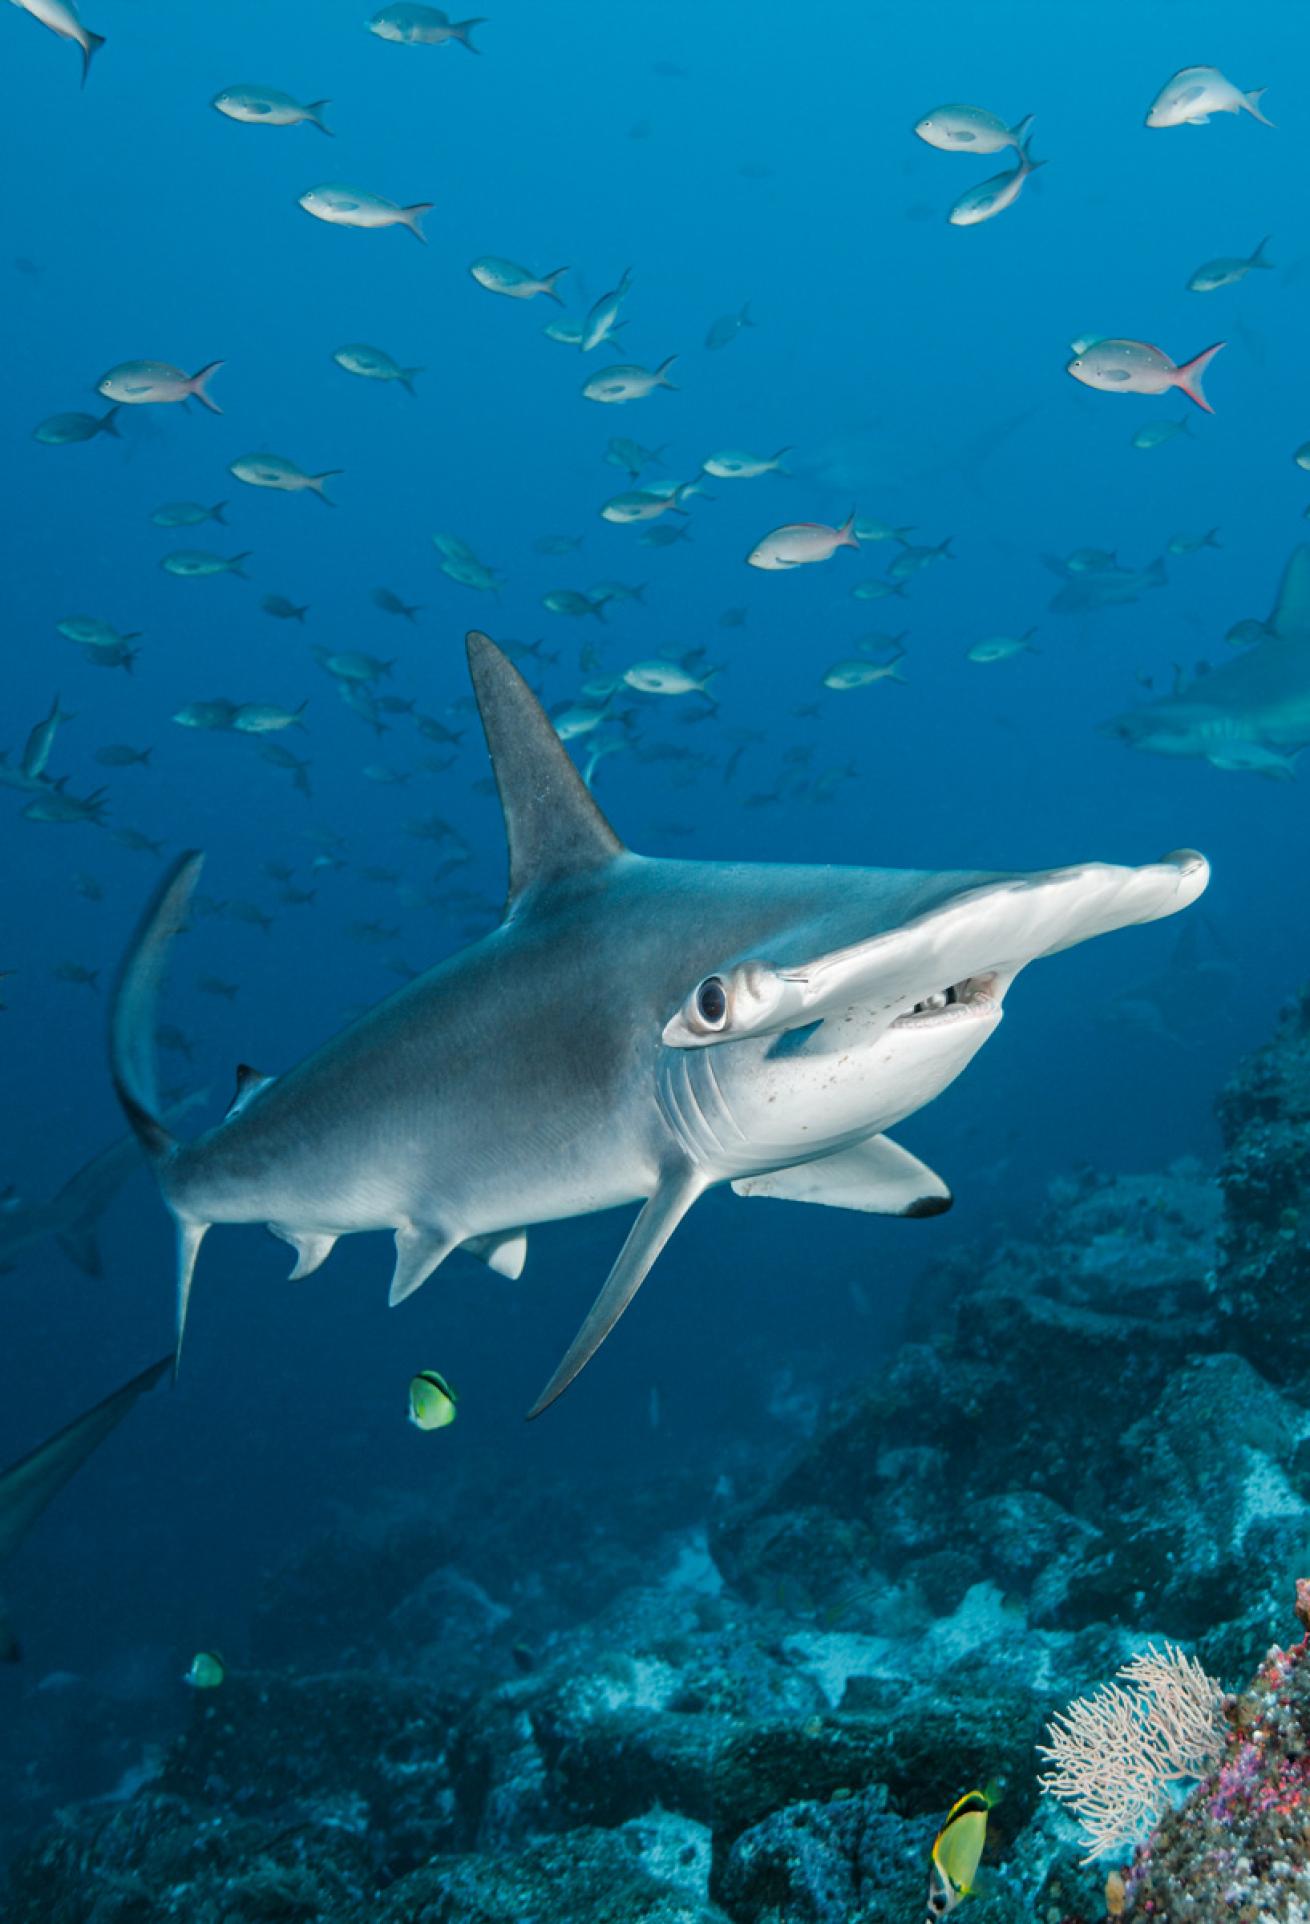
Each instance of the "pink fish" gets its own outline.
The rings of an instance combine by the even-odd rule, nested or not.
[[[1217,342],[1180,366],[1159,348],[1143,342],[1117,338],[1098,340],[1068,363],[1066,372],[1087,386],[1106,392],[1158,395],[1177,388],[1207,413],[1215,412],[1203,393],[1202,380],[1208,365],[1226,343]]]
[[[823,524],[798,523],[785,525],[766,535],[747,556],[748,565],[770,571],[787,570],[803,564],[829,560],[839,547],[859,548],[859,542],[853,531],[856,516],[853,510],[841,527],[835,529]]]

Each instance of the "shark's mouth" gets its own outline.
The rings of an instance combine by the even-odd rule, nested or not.
[[[1003,993],[1001,979],[998,973],[984,973],[968,977],[915,1003],[911,1009],[896,1018],[890,1026],[895,1030],[934,1028],[956,1022],[991,1018],[999,1014]]]

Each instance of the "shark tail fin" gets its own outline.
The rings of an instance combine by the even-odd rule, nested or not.
[[[111,998],[109,1042],[111,1077],[128,1121],[151,1162],[157,1167],[170,1158],[177,1144],[159,1116],[154,1039],[158,1002],[172,941],[185,925],[188,907],[202,868],[203,856],[191,850],[180,857],[168,871],[144,913],[127,952]]]
[[[702,1175],[688,1165],[665,1177],[640,1211],[602,1289],[556,1371],[528,1413],[529,1421],[540,1415],[564,1392],[595,1354],[631,1302],[673,1232],[706,1185]]]
[[[158,1002],[172,941],[185,925],[188,907],[203,865],[203,855],[191,850],[180,857],[165,876],[145,912],[128,951],[111,1001],[109,1045],[111,1076],[126,1118],[160,1178],[177,1150],[177,1142],[159,1115],[154,1039]],[[174,1366],[180,1354],[196,1255],[208,1225],[178,1217],[177,1345]]]

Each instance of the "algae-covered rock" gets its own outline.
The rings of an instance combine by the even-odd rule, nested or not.
[[[440,1858],[394,1885],[369,1914],[369,1924],[728,1924],[722,1913],[706,1899],[652,1877],[643,1865],[640,1839],[628,1832],[583,1829],[543,1840],[517,1852]]]
[[[882,1920],[919,1920],[926,1898],[929,1857],[936,1828],[931,1821],[902,1819],[886,1809],[886,1792],[876,1789],[823,1801],[798,1802],[767,1817],[738,1836],[713,1878],[713,1892],[737,1924],[882,1924]]]

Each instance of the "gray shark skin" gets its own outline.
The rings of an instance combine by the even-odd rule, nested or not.
[[[936,1213],[951,1203],[945,1184],[882,1134],[952,1082],[996,1027],[1008,985],[1028,961],[1108,930],[1169,914],[1195,900],[1209,880],[1205,859],[1187,850],[1141,870],[1098,865],[1019,875],[653,860],[627,852],[603,818],[528,685],[487,636],[468,636],[469,663],[504,813],[509,849],[509,893],[502,925],[399,990],[283,1077],[243,1079],[228,1119],[192,1143],[178,1143],[156,1116],[153,1037],[156,1002],[172,937],[183,924],[202,858],[184,855],[164,879],[129,951],[111,1009],[111,1067],[119,1097],[152,1162],[179,1231],[179,1344],[198,1244],[212,1223],[262,1221],[297,1249],[296,1276],[315,1270],[342,1233],[394,1230],[393,1304],[410,1294],[461,1244],[511,1275],[523,1266],[525,1225],[639,1202],[643,1205],[584,1327],[530,1414],[552,1402],[601,1344],[691,1203],[710,1185],[902,1216]]]
[[[1165,755],[1208,759],[1221,767],[1237,765],[1243,744],[1284,751],[1310,745],[1310,545],[1294,549],[1285,567],[1275,605],[1267,623],[1268,637],[1172,694],[1126,712],[1105,725],[1105,730],[1139,749]]]
[[[0,1471],[0,1567],[6,1563],[44,1511],[80,1467],[130,1411],[140,1396],[152,1388],[169,1367],[170,1358],[164,1358],[139,1374],[4,1471]],[[0,1601],[0,1662],[16,1662],[21,1656],[20,1647]]]

